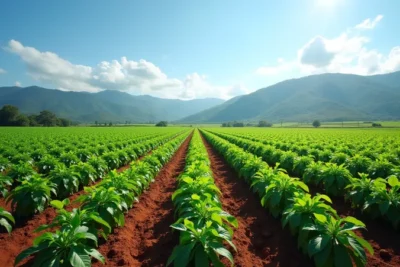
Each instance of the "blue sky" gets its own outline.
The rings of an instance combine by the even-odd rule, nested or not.
[[[336,72],[369,75],[400,70],[400,15],[400,1],[325,0],[239,1],[95,1],[28,1],[2,1],[0,11],[0,86],[13,85],[25,86],[36,85],[64,90],[97,92],[105,89],[125,91],[134,94],[148,94],[161,97],[186,99],[210,97],[228,98],[240,94],[248,93],[286,79],[326,72]]]

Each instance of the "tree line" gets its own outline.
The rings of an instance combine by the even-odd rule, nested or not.
[[[258,124],[254,124],[248,123],[246,125],[242,122],[232,121],[234,122],[226,122],[222,123],[221,127],[243,127],[247,126],[268,127],[272,127],[273,124],[268,122],[264,120],[260,120]]]
[[[67,119],[63,118],[58,118],[55,114],[50,111],[46,110],[41,111],[38,115],[35,114],[27,115],[20,113],[18,108],[14,106],[10,105],[4,105],[0,110],[0,126],[44,126],[48,127],[57,126],[66,127],[71,125],[71,121]]]

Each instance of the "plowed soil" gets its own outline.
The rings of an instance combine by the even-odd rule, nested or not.
[[[298,267],[313,266],[312,262],[299,252],[296,241],[287,230],[282,229],[280,221],[272,217],[261,205],[258,197],[249,190],[249,185],[239,178],[233,169],[229,167],[224,158],[220,155],[203,138],[203,141],[207,148],[216,185],[218,186],[223,194],[220,198],[225,211],[236,217],[239,223],[239,228],[234,230],[233,242],[237,248],[237,253],[234,254],[235,266],[251,267],[258,266],[300,266]]]
[[[125,218],[126,219],[124,227],[115,229],[114,234],[110,235],[106,243],[100,245],[99,250],[106,258],[106,266],[165,266],[168,259],[173,249],[179,242],[179,235],[171,231],[170,225],[174,223],[174,208],[171,197],[177,186],[177,178],[183,170],[185,166],[185,158],[191,137],[190,135],[177,151],[171,160],[161,170],[148,190],[141,195],[139,201],[128,213]],[[103,266],[101,263],[97,262],[93,266]]]
[[[44,212],[35,215],[22,221],[17,221],[17,224],[13,228],[11,235],[10,235],[4,231],[0,232],[0,267],[4,267],[13,266],[15,258],[21,251],[31,246],[35,238],[43,233],[34,233],[33,231],[40,226],[44,224],[50,224],[57,214],[55,209],[49,206]],[[71,203],[81,195],[85,193],[83,189],[69,197],[71,204],[66,209],[70,211],[74,208],[78,207],[79,203]],[[11,209],[10,202],[7,206],[4,199],[0,199],[0,206],[10,211]],[[121,172],[129,168],[130,164],[117,169],[117,172]],[[138,160],[140,160],[145,156],[141,156]],[[96,183],[101,182],[100,178]]]

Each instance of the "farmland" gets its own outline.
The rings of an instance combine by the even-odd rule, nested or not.
[[[2,127],[0,133],[0,266],[30,266],[34,264],[41,266],[166,266],[272,266],[400,266],[400,129],[278,129],[204,127],[199,129],[187,127],[86,127],[64,128],[12,128]]]

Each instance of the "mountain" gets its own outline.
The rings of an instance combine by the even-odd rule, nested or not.
[[[211,98],[191,100],[186,101],[174,99],[163,99],[145,95],[141,96],[134,96],[123,92],[106,90],[98,93],[76,92],[68,92],[52,89],[47,89],[35,86],[25,88],[15,87],[0,87],[0,107],[6,104],[10,104],[18,107],[22,113],[29,114],[38,113],[43,110],[49,110],[53,112],[58,116],[81,122],[92,122],[96,121],[103,122],[107,121],[120,122],[130,121],[133,122],[144,122],[164,120],[171,121],[183,118],[225,102],[220,99]]]
[[[327,121],[358,120],[379,120],[400,119],[400,72],[371,76],[363,76],[347,74],[326,74],[314,75],[296,79],[287,80],[240,97],[228,101],[222,104],[179,120],[180,123],[218,123],[228,121],[250,121],[267,120],[272,122],[285,121],[310,121],[316,119]]]

